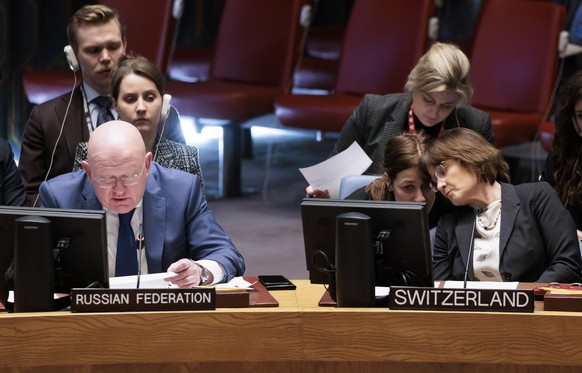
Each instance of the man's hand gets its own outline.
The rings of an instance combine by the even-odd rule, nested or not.
[[[200,282],[201,273],[200,272],[200,267],[196,263],[189,259],[181,259],[168,267],[168,272],[174,272],[175,276],[164,278],[164,280],[172,283],[176,285],[181,288],[190,288],[198,286]]]

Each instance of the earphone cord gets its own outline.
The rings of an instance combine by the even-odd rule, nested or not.
[[[47,180],[53,165],[57,146],[63,133],[64,125],[68,115],[74,92],[74,90],[77,84],[77,78],[76,74],[73,74],[74,78],[74,83],[70,95],[64,116],[61,125],[59,133],[51,154],[51,158],[48,169],[42,182],[46,182]],[[37,195],[33,204],[33,207],[38,207],[37,204],[39,200],[40,195],[37,190]]]

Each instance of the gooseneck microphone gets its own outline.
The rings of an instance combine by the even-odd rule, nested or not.
[[[142,223],[140,223],[139,227],[139,231],[136,240],[138,244],[138,269],[137,278],[136,289],[139,289],[140,285],[141,267],[141,263],[143,243],[144,242],[143,227]]]
[[[474,218],[472,229],[469,247],[468,257],[465,270],[464,277],[464,283],[463,288],[466,289],[467,285],[468,276],[469,264],[472,261],[474,245],[474,234],[476,229],[476,225],[477,215],[481,214],[483,212],[483,208],[481,206],[477,206],[472,210],[474,210],[475,220]]]

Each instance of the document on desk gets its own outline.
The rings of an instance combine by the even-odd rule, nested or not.
[[[309,184],[315,189],[323,190],[328,189],[331,198],[338,198],[339,194],[339,188],[341,180],[344,176],[351,175],[358,175],[363,173],[372,163],[372,161],[356,141],[345,150],[326,160],[315,165],[308,167],[299,169]]]
[[[480,281],[467,281],[466,289],[487,289],[510,290],[514,290],[518,288],[519,282],[502,282]],[[443,288],[452,289],[460,289],[464,288],[464,281],[445,281]]]
[[[160,273],[146,274],[140,276],[140,288],[145,289],[157,289],[178,288],[177,286],[164,280],[166,278],[175,275],[171,272],[164,272]],[[121,277],[111,277],[109,280],[111,289],[135,289],[137,284],[137,276],[123,276]],[[243,279],[243,277],[236,277],[227,283],[223,283],[212,285],[218,290],[232,290],[236,289],[245,290],[252,290],[252,284]]]

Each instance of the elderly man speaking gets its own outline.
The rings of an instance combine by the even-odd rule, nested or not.
[[[203,195],[198,177],[178,170],[165,168],[152,161],[152,154],[147,152],[141,135],[133,125],[122,121],[110,121],[99,126],[89,139],[87,160],[82,162],[83,170],[62,175],[43,183],[40,188],[42,207],[94,210],[104,209],[107,214],[107,238],[110,276],[136,275],[139,259],[142,273],[174,272],[167,280],[182,288],[218,283],[244,274],[244,260],[209,209]],[[138,251],[135,242],[137,233],[144,236],[144,250]]]

